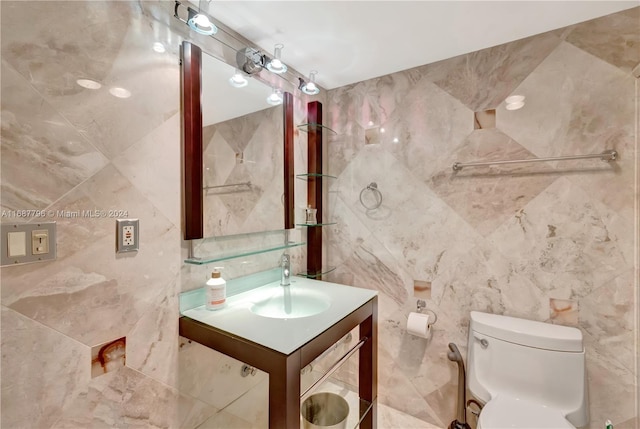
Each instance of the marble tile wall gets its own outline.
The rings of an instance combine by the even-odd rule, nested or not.
[[[204,285],[212,267],[183,264],[188,252],[180,231],[180,89],[179,44],[188,37],[209,52],[218,52],[211,38],[189,35],[185,25],[172,22],[173,2],[102,1],[1,2],[1,102],[2,108],[1,209],[44,209],[48,220],[57,221],[57,261],[1,268],[1,426],[9,428],[163,427],[167,428],[234,427],[244,429],[266,419],[265,374],[241,378],[241,363],[178,336],[178,293]],[[126,211],[127,217],[140,218],[140,251],[116,256],[114,246],[115,218],[65,218],[64,212],[95,209]],[[271,233],[206,240],[198,244],[209,252],[224,254],[283,239]],[[277,267],[279,253],[275,252],[220,263],[227,279]],[[115,341],[117,354],[105,372],[96,356],[104,345]],[[240,413],[240,399],[265,404],[252,415]],[[97,80],[103,87],[90,91],[75,84],[78,78]],[[131,98],[115,98],[108,92],[113,86],[129,89]],[[292,249],[294,269],[304,264],[304,249]],[[305,141],[296,141],[296,162],[303,167]],[[304,100],[296,100],[296,118],[303,118]],[[153,52],[153,42],[163,42],[165,53]],[[3,217],[2,221],[30,221],[34,219]],[[43,21],[32,28],[32,19]]]
[[[281,198],[284,192],[283,173],[283,150],[282,145],[283,125],[283,106],[276,106],[222,122],[204,127],[203,132],[203,153],[205,169],[204,180],[204,187],[249,183],[245,185],[210,189],[205,192],[204,205],[204,236],[232,235],[244,233],[282,229],[283,221],[283,206]]]
[[[327,259],[339,267],[329,279],[380,290],[381,369],[380,374],[381,422],[392,429],[401,410],[402,427],[445,427],[452,420],[456,370],[446,358],[446,344],[452,340],[465,349],[468,310],[476,309],[560,322],[551,311],[569,308],[569,316],[584,332],[588,346],[593,428],[606,416],[623,429],[635,420],[634,347],[634,302],[633,224],[634,176],[638,160],[634,145],[634,70],[638,70],[638,9],[569,28],[331,91],[324,110],[328,125],[339,132],[327,146],[327,173],[340,176],[327,194],[328,213],[339,225],[325,230]],[[2,89],[1,209],[44,209],[58,222],[58,261],[1,269],[1,427],[68,428],[102,427],[243,428],[264,426],[266,374],[240,378],[241,363],[177,336],[178,292],[202,285],[211,269],[182,263],[188,252],[180,233],[180,118],[178,46],[187,33],[169,19],[172,11],[160,2],[1,2]],[[621,152],[621,161],[611,167],[598,163],[515,168],[506,172],[470,171],[453,177],[449,169],[453,161],[479,157],[542,156],[612,147]],[[114,219],[65,218],[57,212],[96,209],[124,210],[141,221],[141,250],[134,255],[115,255],[113,246]],[[414,286],[429,284],[427,306],[440,316],[429,342],[405,335],[406,314],[415,308]],[[92,378],[92,349],[123,337],[126,343],[125,365]],[[273,267],[279,255],[265,255],[224,262],[227,279]],[[268,233],[199,243],[209,251],[228,252],[276,239]],[[521,114],[506,111],[500,102],[511,92],[539,91],[555,103],[555,112],[531,94]],[[367,211],[358,203],[360,190],[375,180],[385,199],[379,210]],[[490,126],[475,127],[474,112],[494,111]],[[303,137],[296,140],[296,169],[306,166]],[[75,85],[78,78],[94,79],[104,86],[92,91]],[[115,98],[107,91],[114,86],[130,89],[131,98]],[[304,209],[304,185],[296,187],[297,215]],[[294,265],[303,266],[304,250],[292,250]],[[160,54],[150,49],[155,41],[164,42],[168,52]],[[208,38],[194,36],[196,42],[216,53]],[[26,23],[35,17],[47,23],[33,30]],[[305,104],[297,100],[296,115],[303,115]]]
[[[638,172],[637,132],[638,122],[637,73],[640,57],[640,7],[563,29],[328,91],[327,124],[337,132],[327,146],[327,173],[339,177],[329,189],[327,211],[337,226],[328,230],[325,244],[330,265],[338,266],[326,279],[379,290],[380,358],[379,391],[381,403],[443,428],[455,418],[456,366],[446,358],[448,342],[455,342],[465,354],[470,310],[477,310],[575,326],[583,331],[586,346],[592,428],[600,428],[608,417],[619,428],[637,428],[638,399],[637,348],[638,279],[637,242],[632,231],[637,230]],[[599,152],[613,148],[621,154],[618,163],[590,160],[469,169],[453,173],[453,162],[556,156]],[[432,337],[428,341],[405,334],[407,314],[415,309],[418,284],[430,284],[427,306],[438,314]],[[360,192],[375,181],[384,198],[380,208],[368,211],[360,202]],[[526,95],[525,106],[519,110],[506,110],[504,99],[513,94]]]

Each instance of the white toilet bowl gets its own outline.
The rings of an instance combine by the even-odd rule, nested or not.
[[[478,421],[477,429],[504,429],[509,428],[532,429],[575,429],[575,426],[570,423],[562,414],[559,410],[543,406],[532,402],[516,399],[509,397],[498,397],[489,401],[483,408]]]
[[[581,332],[575,328],[479,312],[471,312],[467,360],[468,386],[472,395],[485,404],[479,415],[478,429],[567,429],[585,426],[588,422],[588,400],[586,379],[585,356]]]

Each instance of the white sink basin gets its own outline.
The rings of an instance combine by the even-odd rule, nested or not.
[[[204,288],[181,294],[181,306],[189,307],[181,310],[182,315],[233,335],[286,354],[292,353],[377,295],[377,291],[293,276],[289,287],[280,286],[280,269],[264,272],[228,281],[227,287],[236,288],[260,283],[264,286],[253,287],[227,297],[227,307],[214,311],[207,310],[204,304],[205,296]]]
[[[299,289],[294,286],[278,286],[270,289],[268,295],[259,297],[249,308],[251,312],[259,316],[270,318],[285,319],[300,318],[312,316],[323,312],[329,309],[331,302],[330,297],[326,294],[320,291],[305,289]]]

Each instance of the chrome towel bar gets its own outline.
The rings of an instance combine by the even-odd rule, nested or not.
[[[314,392],[317,387],[321,384],[328,378],[347,360],[358,350],[363,346],[368,339],[367,337],[364,337],[338,360],[327,370],[323,376],[302,393],[300,400],[302,402]]]
[[[512,164],[519,163],[537,162],[560,161],[582,159],[600,158],[604,161],[615,161],[618,157],[617,151],[613,150],[608,150],[599,154],[593,154],[555,157],[541,158],[537,158],[514,160],[491,161],[481,162],[475,162],[465,163],[455,162],[452,167],[453,171],[457,172],[467,167],[476,167],[494,165]]]

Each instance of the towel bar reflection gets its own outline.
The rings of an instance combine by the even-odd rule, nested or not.
[[[205,190],[214,189],[230,187],[239,186],[244,186],[251,187],[252,185],[251,181],[247,181],[249,182],[244,182],[232,184],[219,185],[213,186],[206,186],[202,188]]]
[[[608,150],[598,154],[593,154],[555,157],[512,160],[493,161],[465,163],[455,162],[451,168],[456,172],[468,167],[475,167],[495,165],[513,164],[518,163],[540,162],[559,161],[583,159],[599,158],[605,161],[614,161],[618,159],[618,153],[614,150]]]

